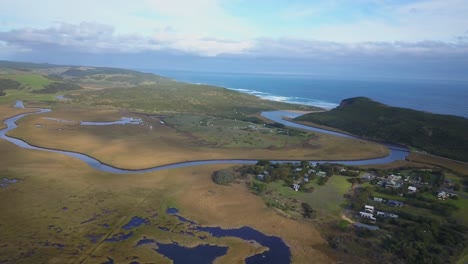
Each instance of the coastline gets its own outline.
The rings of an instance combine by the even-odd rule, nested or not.
[[[210,85],[253,95],[266,100],[319,107],[328,110],[336,107],[342,99],[360,96],[365,96],[382,103],[410,109],[438,114],[458,116],[468,118],[468,107],[461,98],[464,98],[464,89],[468,83],[440,82],[431,82],[424,80],[413,82],[409,80],[394,80],[390,82],[384,79],[366,80],[345,80],[337,78],[306,78],[306,76],[297,75],[293,78],[287,75],[276,74],[272,75],[228,73],[219,74],[207,72],[197,72],[159,69],[137,69],[146,72],[164,76],[176,81],[199,85]],[[449,90],[451,95],[440,93],[440,86],[444,86],[444,91]],[[431,94],[434,96],[421,96],[422,92]],[[402,92],[408,93],[404,97],[400,97]],[[432,100],[436,94],[439,100]]]

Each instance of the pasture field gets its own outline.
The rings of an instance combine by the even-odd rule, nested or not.
[[[52,82],[51,80],[41,75],[29,73],[24,73],[26,74],[0,74],[0,78],[5,79],[9,79],[14,80],[20,83],[21,83],[23,89],[25,89],[29,91],[33,90],[37,90],[43,88]]]

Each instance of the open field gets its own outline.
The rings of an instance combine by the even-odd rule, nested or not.
[[[216,159],[275,159],[298,160],[353,159],[363,159],[388,155],[388,150],[383,146],[358,140],[353,140],[315,133],[299,133],[293,136],[283,134],[277,129],[258,129],[254,130],[246,129],[249,123],[200,115],[189,115],[153,116],[110,110],[84,110],[58,109],[49,113],[29,116],[18,121],[20,127],[9,134],[21,138],[35,145],[51,148],[70,150],[85,153],[114,166],[133,169],[150,167],[165,164],[193,160]],[[145,125],[82,126],[79,125],[79,121],[108,121],[121,119],[119,117],[133,117],[142,119]],[[55,118],[74,122],[60,122],[44,118]]]
[[[243,258],[261,250],[254,245],[235,238],[218,238],[208,237],[204,240],[180,234],[184,227],[173,217],[164,214],[166,207],[178,207],[181,215],[202,225],[228,227],[250,226],[266,234],[280,236],[291,248],[294,263],[329,263],[333,262],[320,250],[328,247],[320,234],[311,224],[282,217],[273,210],[266,207],[260,198],[250,193],[244,185],[220,186],[211,182],[211,172],[226,166],[206,166],[171,170],[154,173],[131,175],[115,175],[94,171],[78,160],[58,154],[24,150],[4,141],[0,141],[0,178],[19,179],[18,183],[0,188],[0,246],[0,261],[19,263],[103,263],[109,256],[117,263],[130,262],[133,256],[138,256],[136,260],[140,262],[170,263],[167,259],[156,253],[149,245],[135,247],[136,242],[144,237],[155,238],[160,242],[175,241],[187,246],[205,243],[230,246],[227,255],[219,259],[219,263],[241,263]],[[104,242],[105,239],[126,231],[120,228],[135,215],[147,219],[148,223],[133,229],[133,236],[123,242]],[[171,231],[163,231],[157,227],[167,228]]]
[[[5,79],[9,79],[14,80],[22,84],[23,89],[30,90],[35,90],[43,88],[47,85],[51,83],[52,81],[45,77],[44,76],[30,73],[26,73],[22,74],[0,74],[0,78]]]
[[[317,182],[319,178],[318,176],[305,186],[314,188],[313,192],[296,192],[289,185],[285,185],[283,181],[277,181],[268,183],[266,189],[262,195],[266,202],[284,204],[287,208],[294,206],[293,210],[287,210],[288,214],[302,220],[302,216],[297,213],[297,208],[300,208],[300,203],[305,202],[311,206],[317,213],[318,219],[315,220],[322,223],[339,219],[343,209],[344,196],[348,191],[352,184],[347,181],[349,177],[334,175],[328,181],[325,185],[318,185]]]

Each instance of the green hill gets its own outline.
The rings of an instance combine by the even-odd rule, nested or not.
[[[408,109],[388,106],[364,97],[357,97],[343,100],[339,106],[327,112],[313,113],[298,117],[295,121],[305,121],[340,129],[361,137],[367,138],[405,145],[437,155],[464,161],[468,161],[468,119],[461,117],[435,114]]]
[[[104,67],[76,66],[24,63],[18,62],[0,61],[0,103],[17,100],[49,102],[53,105],[57,100],[54,95],[63,94],[72,100],[66,102],[78,106],[102,106],[128,109],[134,111],[151,113],[160,112],[181,112],[198,113],[250,121],[258,121],[255,117],[248,116],[264,110],[288,109],[293,110],[319,110],[315,107],[264,100],[254,96],[218,87],[206,85],[198,85],[174,81],[168,78],[153,74],[124,69]]]

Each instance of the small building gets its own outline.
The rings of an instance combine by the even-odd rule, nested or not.
[[[408,189],[408,193],[415,193],[417,190],[418,189],[414,186],[409,186]]]
[[[373,200],[377,202],[383,202],[383,198],[376,197],[375,196]]]
[[[296,167],[295,172],[301,172],[302,170],[302,168],[297,168]]]
[[[374,211],[374,206],[366,205],[365,204],[364,208],[366,212],[373,213]]]
[[[263,181],[265,176],[264,174],[259,174],[258,176],[257,174],[257,179]]]
[[[376,222],[376,218],[374,217],[372,213],[362,212],[360,212],[360,216],[363,218],[369,219],[372,223],[375,223]]]
[[[398,218],[399,216],[395,214],[390,213],[390,214],[387,215],[391,218]]]
[[[293,186],[292,186],[294,190],[294,191],[298,191],[300,189],[300,185],[298,184],[293,184]]]
[[[405,204],[404,203],[399,201],[393,200],[388,200],[387,204],[391,206],[400,207],[401,207]]]
[[[385,212],[377,211],[377,216],[385,216],[386,215]]]
[[[391,179],[386,181],[385,182],[385,188],[388,189],[396,189],[401,187],[401,183],[400,183],[395,180]]]
[[[361,177],[362,180],[369,181],[375,177],[371,174],[369,173],[364,173]]]
[[[303,180],[303,182],[309,182],[309,178],[308,177],[304,177]]]
[[[447,199],[448,197],[447,193],[443,191],[442,191],[438,193],[438,199],[443,200]]]
[[[316,173],[317,176],[322,177],[326,177],[326,172],[322,171],[320,171]]]

